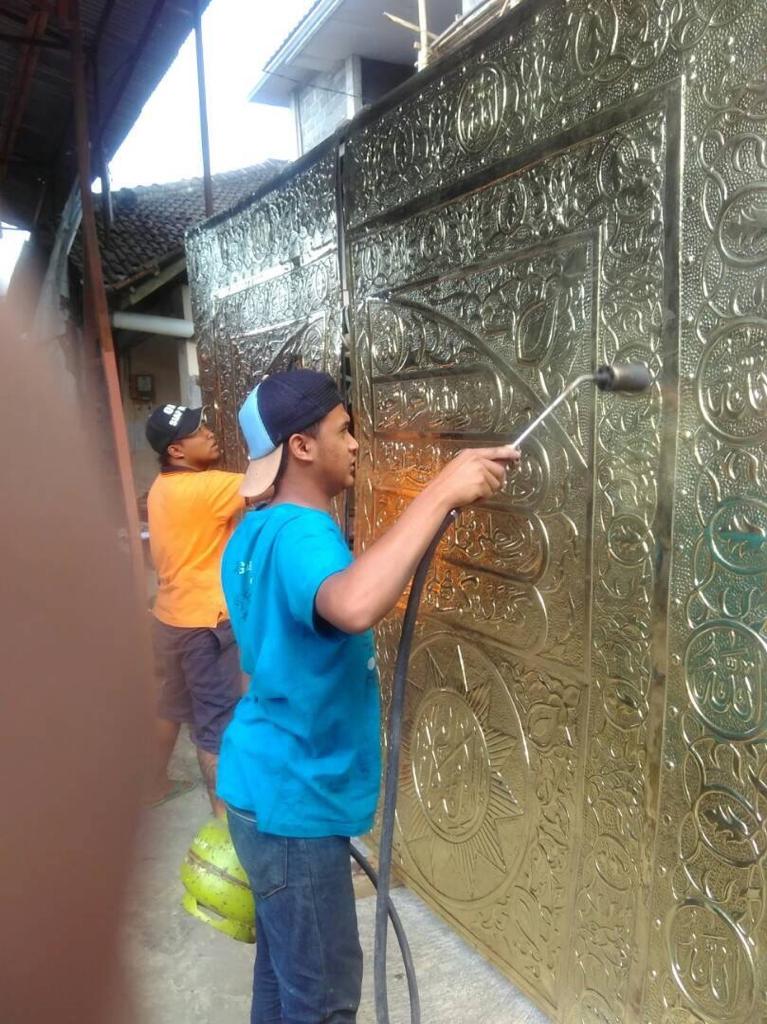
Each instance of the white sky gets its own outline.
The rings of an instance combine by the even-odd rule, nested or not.
[[[29,237],[28,232],[24,232],[10,228],[2,223],[2,237],[0,237],[0,296],[6,291],[12,273],[21,251],[23,244]]]
[[[212,0],[203,17],[203,36],[212,173],[249,166],[271,157],[289,159],[297,156],[293,123],[289,109],[250,103],[247,99],[265,64],[314,0]],[[164,183],[202,175],[195,45],[192,33],[147,103],[133,128],[109,165],[113,189],[143,184]],[[27,233],[6,230],[0,240],[0,292],[4,291]]]
[[[203,17],[203,35],[212,169],[214,173],[248,166],[271,157],[290,158],[297,156],[292,118],[289,109],[250,103],[246,98],[260,76],[261,69],[311,4],[313,0],[212,0]],[[202,175],[194,36],[190,34],[168,72],[144,108],[138,121],[110,164],[112,185],[115,189],[140,184],[161,183]]]

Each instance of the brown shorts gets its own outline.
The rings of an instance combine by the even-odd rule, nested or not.
[[[238,650],[229,620],[222,620],[216,628],[187,628],[171,626],[154,619],[153,637],[157,670],[162,680],[158,703],[158,716],[164,719],[190,725],[196,746],[214,755],[219,752],[223,732],[230,720],[235,706],[241,695],[241,676]]]

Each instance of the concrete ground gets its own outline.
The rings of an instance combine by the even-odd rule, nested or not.
[[[125,922],[125,959],[134,990],[140,1024],[248,1024],[252,965],[255,947],[238,943],[186,914],[182,908],[179,867],[195,832],[210,814],[202,785],[158,808],[145,812],[135,880]],[[401,887],[393,895],[409,937],[417,969],[424,1024],[548,1024],[548,1019],[511,984],[426,907],[416,895]],[[375,1024],[372,985],[374,897],[362,895],[357,902],[361,940],[365,956],[365,975],[358,1024]],[[396,945],[390,948],[390,1010],[393,1024],[405,1024],[409,1021],[405,980]],[[198,778],[192,745],[183,741],[174,760],[174,777]]]

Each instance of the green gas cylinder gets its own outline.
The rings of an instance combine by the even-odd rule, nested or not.
[[[255,942],[255,905],[246,874],[239,862],[225,821],[213,818],[198,831],[181,866],[180,874],[184,887],[183,906],[192,915],[237,940],[250,943]]]

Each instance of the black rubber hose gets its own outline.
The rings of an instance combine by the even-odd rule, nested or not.
[[[391,920],[392,924],[399,946],[405,970],[411,1007],[415,1005],[420,1016],[419,1001],[419,996],[413,960],[406,934],[400,918],[391,898],[387,897],[388,916]],[[378,892],[379,886],[378,875],[367,860],[352,843],[351,848],[351,855],[360,866]]]
[[[376,1017],[378,1024],[389,1024],[386,965],[387,953],[387,931],[390,900],[391,863],[398,783],[402,724],[408,667],[415,626],[422,593],[431,562],[443,535],[457,517],[457,511],[453,510],[446,516],[418,565],[414,575],[404,617],[394,674],[387,737],[387,753],[381,833],[379,845],[379,866],[375,925],[374,970]],[[414,975],[412,987],[408,976],[411,1024],[420,1024],[420,1000]]]

